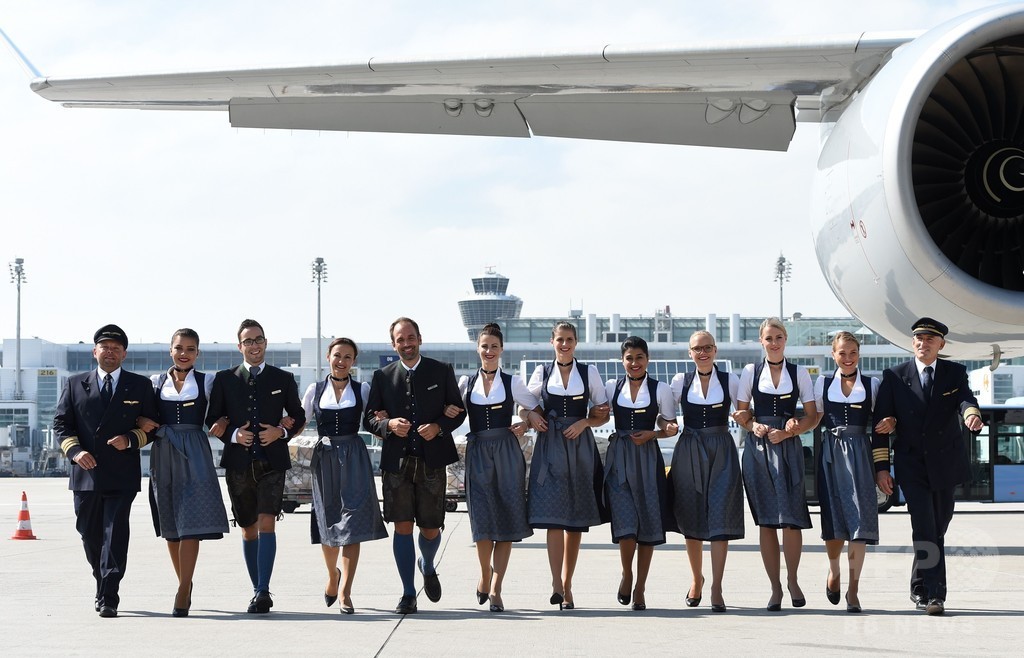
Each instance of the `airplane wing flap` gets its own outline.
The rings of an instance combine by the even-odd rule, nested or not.
[[[233,127],[403,133],[518,137],[530,137],[530,130],[512,98],[492,98],[463,101],[455,98],[423,95],[407,97],[393,96],[373,96],[347,97],[339,96],[267,98],[232,98],[229,105],[229,119]]]
[[[787,150],[795,129],[793,106],[796,97],[786,91],[753,96],[682,93],[571,94],[547,96],[533,96],[519,100],[517,104],[526,118],[534,135],[573,138],[782,151]]]

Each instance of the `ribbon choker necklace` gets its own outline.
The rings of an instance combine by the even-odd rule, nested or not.
[[[177,366],[172,366],[173,370],[177,372],[183,373],[187,373],[194,368],[191,366],[187,368],[181,368]]]
[[[565,363],[559,362],[556,360],[557,365],[560,367],[570,367],[573,363],[571,360],[569,363]]]
[[[335,382],[345,382],[349,381],[349,377],[339,378],[332,375],[329,375],[330,380],[334,381]]]
[[[841,377],[844,379],[850,379],[855,377],[857,373],[855,371],[852,373],[848,374],[840,373]]]
[[[481,367],[480,372],[486,375],[493,375],[497,373],[498,369],[496,368],[492,370],[487,370]]]
[[[712,371],[704,372],[697,370],[698,375],[702,377],[707,377],[713,374],[713,369]]]
[[[646,376],[646,374],[639,376],[641,377],[637,377],[629,376],[627,373],[627,378],[631,381],[642,381]]]
[[[766,362],[770,365],[773,366],[777,366],[781,365],[785,363],[785,357],[784,359],[777,362],[774,362],[766,358]]]

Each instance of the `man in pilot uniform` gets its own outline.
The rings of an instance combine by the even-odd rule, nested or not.
[[[966,369],[963,365],[938,358],[948,332],[946,325],[925,316],[914,323],[911,330],[914,359],[884,371],[874,411],[876,423],[873,450],[877,484],[883,493],[891,494],[893,490],[889,459],[890,433],[895,432],[892,446],[895,474],[910,512],[915,555],[910,582],[912,601],[930,615],[942,615],[947,591],[944,548],[944,536],[953,515],[955,487],[969,479],[969,461],[960,421],[973,432],[981,431],[983,425],[977,401],[969,387]]]
[[[152,384],[148,378],[122,369],[121,365],[127,354],[128,338],[120,327],[109,323],[95,332],[93,354],[98,364],[98,369],[69,377],[56,407],[53,430],[64,454],[71,461],[69,487],[74,493],[76,525],[96,583],[94,608],[101,617],[116,617],[119,604],[119,585],[125,573],[129,540],[129,515],[132,504],[141,487],[140,449],[152,439],[135,425],[138,417],[157,418],[157,413]]]

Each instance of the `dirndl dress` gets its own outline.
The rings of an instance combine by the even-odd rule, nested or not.
[[[320,401],[327,384],[326,379],[318,384],[312,401],[320,440],[314,448],[310,461],[313,489],[313,499],[311,519],[311,543],[339,547],[388,537],[378,501],[372,465],[364,442],[358,433],[363,407],[360,383],[350,379],[349,387],[356,399],[356,406],[340,409],[321,409]]]
[[[823,540],[844,540],[878,544],[879,528],[874,465],[872,461],[870,427],[871,419],[871,405],[833,402],[827,398],[831,377],[824,382],[823,401],[824,410],[821,446],[818,455],[818,472],[816,483],[821,512],[821,536]],[[872,388],[869,379],[865,384],[865,390],[870,397]]]
[[[215,469],[207,435],[203,428],[204,417],[207,404],[203,373],[193,371],[199,395],[193,400],[165,400],[159,395],[168,377],[166,372],[156,380],[156,393],[162,424],[151,447],[150,501],[156,534],[171,542],[186,539],[221,539],[229,530],[219,478]]]

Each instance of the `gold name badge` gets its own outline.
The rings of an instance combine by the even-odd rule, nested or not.
[[[787,394],[785,395],[780,396],[780,399],[787,399],[793,396],[791,394]]]
[[[645,413],[646,409],[640,408],[639,409],[635,409],[634,412],[636,414],[640,414]]]
[[[504,406],[501,404],[496,404],[498,405],[493,405],[489,408],[492,410],[499,410]]]
[[[572,398],[572,400],[580,400],[584,399],[584,397],[583,395],[579,395]]]
[[[194,406],[195,402],[193,401],[188,401],[190,402],[186,402],[181,406],[185,407]]]
[[[851,408],[858,409],[864,408],[861,406],[863,405],[856,404],[850,404]]]
[[[716,404],[712,405],[712,408],[720,408],[722,407],[724,403],[718,403],[720,404]]]

